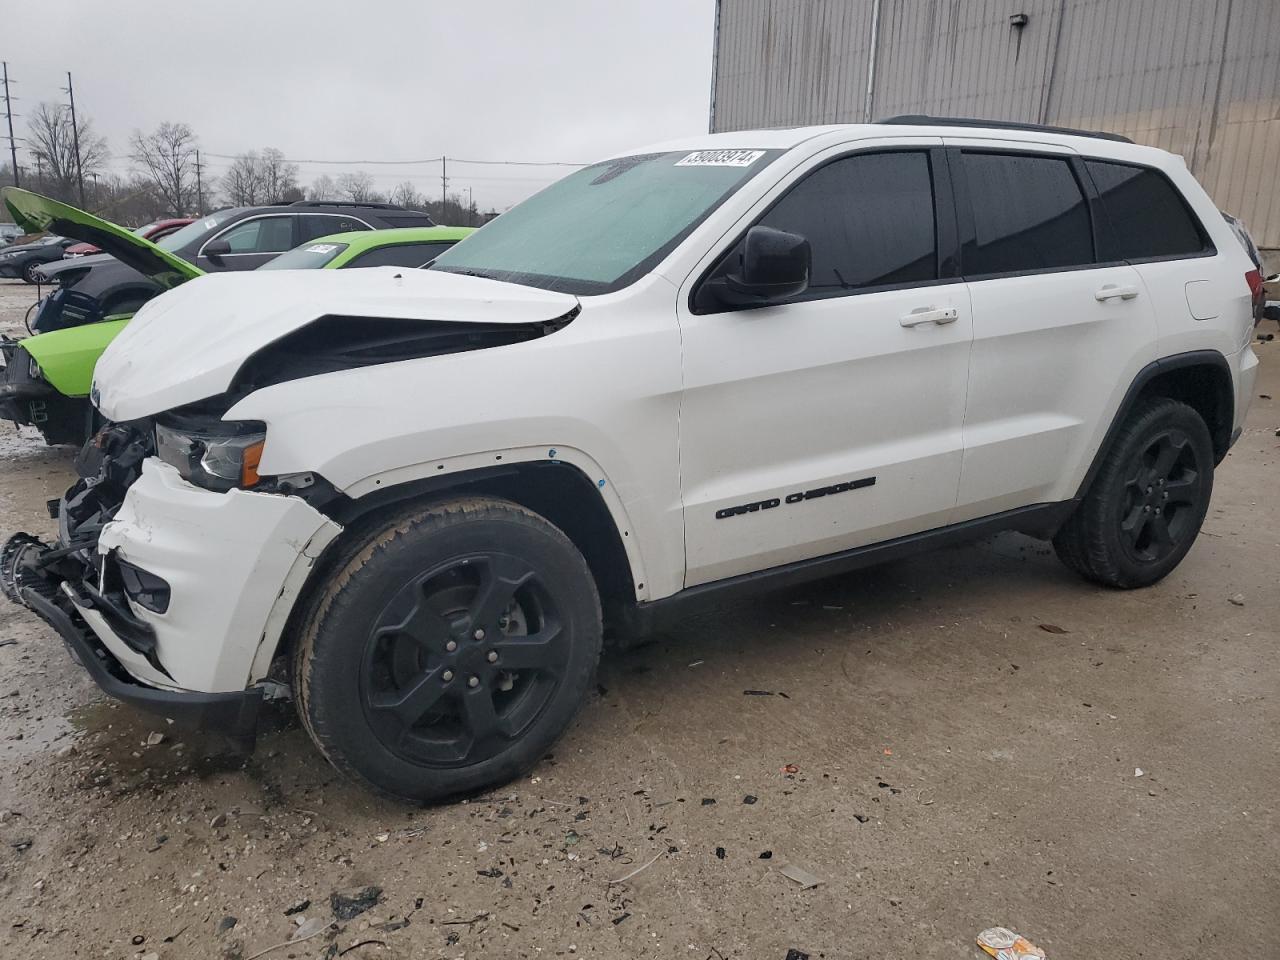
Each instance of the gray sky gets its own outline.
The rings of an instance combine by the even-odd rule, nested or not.
[[[214,156],[274,145],[292,159],[404,159],[446,156],[470,159],[588,161],[627,147],[707,130],[714,0],[476,0],[444,3],[425,0],[227,0],[100,0],[96,2],[6,4],[0,19],[0,58],[8,60],[17,115],[41,101],[64,99],[65,70],[73,71],[77,110],[91,117],[113,151],[112,170],[126,172],[129,134],[167,120],[187,122],[196,131],[210,174],[219,175],[230,161]],[[472,188],[479,207],[503,209],[570,169],[449,164],[450,192]],[[440,166],[334,166],[303,163],[300,178],[305,185],[322,174],[364,168],[383,191],[408,178],[431,197],[440,194]],[[22,118],[15,122],[15,135],[23,136]]]

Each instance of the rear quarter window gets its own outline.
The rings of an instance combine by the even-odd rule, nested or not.
[[[1100,258],[1105,261],[1137,260],[1196,256],[1214,250],[1203,228],[1179,192],[1162,172],[1150,168],[1108,161],[1086,160],[1086,166],[1100,197],[1102,206],[1110,226],[1110,237],[1104,230]]]

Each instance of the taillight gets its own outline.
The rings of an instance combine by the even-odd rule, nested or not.
[[[1262,320],[1265,305],[1264,294],[1264,283],[1260,270],[1254,269],[1245,273],[1245,279],[1249,289],[1253,310],[1255,325]]]

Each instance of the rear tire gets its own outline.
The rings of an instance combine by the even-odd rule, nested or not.
[[[22,278],[27,284],[37,284],[41,282],[38,273],[38,268],[43,265],[39,263],[30,263],[23,269]]]
[[[1213,490],[1214,453],[1208,426],[1191,406],[1167,398],[1152,398],[1141,405],[1131,416],[1110,447],[1088,492],[1052,541],[1062,562],[1085,578],[1103,585],[1126,589],[1148,586],[1165,577],[1185,556],[1200,530]]]
[[[294,688],[299,715],[320,751],[341,773],[388,796],[415,802],[437,801],[502,784],[533,768],[570,723],[591,689],[601,649],[601,612],[596,586],[582,555],[558,528],[517,504],[485,497],[450,500],[400,515],[353,544],[305,615],[294,657]]]

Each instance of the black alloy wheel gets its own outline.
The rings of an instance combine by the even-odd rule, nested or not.
[[[437,801],[501,784],[533,768],[566,729],[591,690],[602,643],[600,600],[590,569],[574,544],[548,520],[517,504],[495,498],[469,497],[404,508],[403,512],[351,528],[316,574],[318,587],[299,611],[298,636],[293,652],[293,686],[299,714],[320,751],[344,774],[391,797],[415,801]]]
[[[407,582],[376,619],[366,641],[361,677],[361,695],[367,719],[378,738],[389,750],[410,762],[439,767],[455,767],[490,759],[528,728],[550,701],[567,665],[569,648],[562,640],[561,622],[555,599],[531,564],[509,554],[487,552],[454,559]]]

